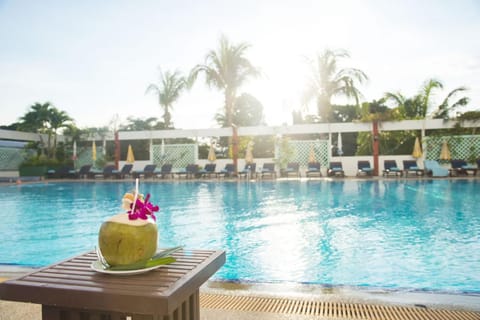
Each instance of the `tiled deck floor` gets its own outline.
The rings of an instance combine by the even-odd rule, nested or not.
[[[203,309],[211,309],[232,310],[246,312],[256,312],[280,314],[293,316],[297,315],[315,319],[360,319],[405,320],[409,319],[422,320],[422,319],[431,320],[439,319],[446,320],[467,320],[480,319],[480,312],[444,310],[440,309],[428,309],[424,307],[410,307],[383,305],[360,304],[336,302],[329,301],[325,302],[312,300],[276,298],[209,294],[201,294],[200,299],[200,304]]]
[[[200,297],[201,313],[201,319],[269,319],[273,320],[288,319],[345,319],[412,320],[451,320],[480,320],[480,312],[466,311],[458,311],[442,309],[429,309],[421,307],[411,307],[347,303],[327,301],[328,302],[298,299],[276,298],[229,295],[209,294],[202,293]],[[33,304],[0,301],[0,320],[32,319],[30,320],[41,320],[41,306]]]

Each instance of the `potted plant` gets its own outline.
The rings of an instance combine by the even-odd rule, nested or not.
[[[284,176],[286,167],[293,157],[294,153],[294,149],[292,147],[290,143],[289,138],[285,137],[277,138],[276,145],[277,143],[276,148],[278,148],[278,151],[276,155],[279,158],[275,158],[274,161],[280,170],[281,176]]]

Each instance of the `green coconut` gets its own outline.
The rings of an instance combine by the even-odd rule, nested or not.
[[[129,220],[127,213],[119,214],[102,223],[99,233],[99,247],[102,254],[110,266],[117,266],[133,264],[150,259],[156,253],[157,247],[158,231],[157,226],[154,220],[150,218],[146,220],[139,219],[135,220]]]

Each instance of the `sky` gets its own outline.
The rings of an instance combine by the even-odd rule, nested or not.
[[[306,61],[326,49],[347,50],[352,58],[340,60],[339,68],[359,68],[367,74],[369,81],[359,88],[366,101],[378,99],[387,91],[413,96],[427,79],[435,78],[443,81],[444,89],[435,99],[439,102],[453,89],[465,85],[469,90],[466,94],[471,100],[470,105],[459,111],[480,110],[480,2],[476,0],[389,0],[296,0],[188,1],[140,0],[68,1],[0,0],[0,126],[18,121],[35,102],[50,102],[60,110],[66,111],[79,128],[108,126],[116,116],[123,124],[129,116],[136,118],[161,117],[163,113],[154,94],[146,94],[147,85],[159,82],[159,70],[178,70],[186,74],[197,64],[203,64],[207,51],[216,50],[221,34],[236,44],[244,42],[250,45],[245,55],[262,73],[262,77],[250,81],[238,91],[252,94],[263,104],[267,125],[291,124],[291,111],[301,109],[301,97],[306,85],[309,70]],[[213,116],[223,108],[223,92],[205,85],[204,78],[199,77],[199,81],[174,104],[172,121],[177,129],[218,128]]]

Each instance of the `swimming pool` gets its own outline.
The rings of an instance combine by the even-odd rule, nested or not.
[[[262,282],[288,282],[393,289],[480,293],[480,201],[475,201],[480,185],[476,180],[346,181],[335,181],[211,182],[141,183],[141,191],[152,194],[152,202],[162,207],[157,215],[160,247],[182,244],[189,248],[223,249],[227,251],[227,263],[213,278],[219,280],[232,280]],[[2,203],[0,230],[0,263],[29,266],[43,266],[92,249],[96,245],[99,226],[107,217],[120,212],[120,200],[124,193],[133,187],[133,183],[79,182],[69,183],[28,184],[0,187]]]

